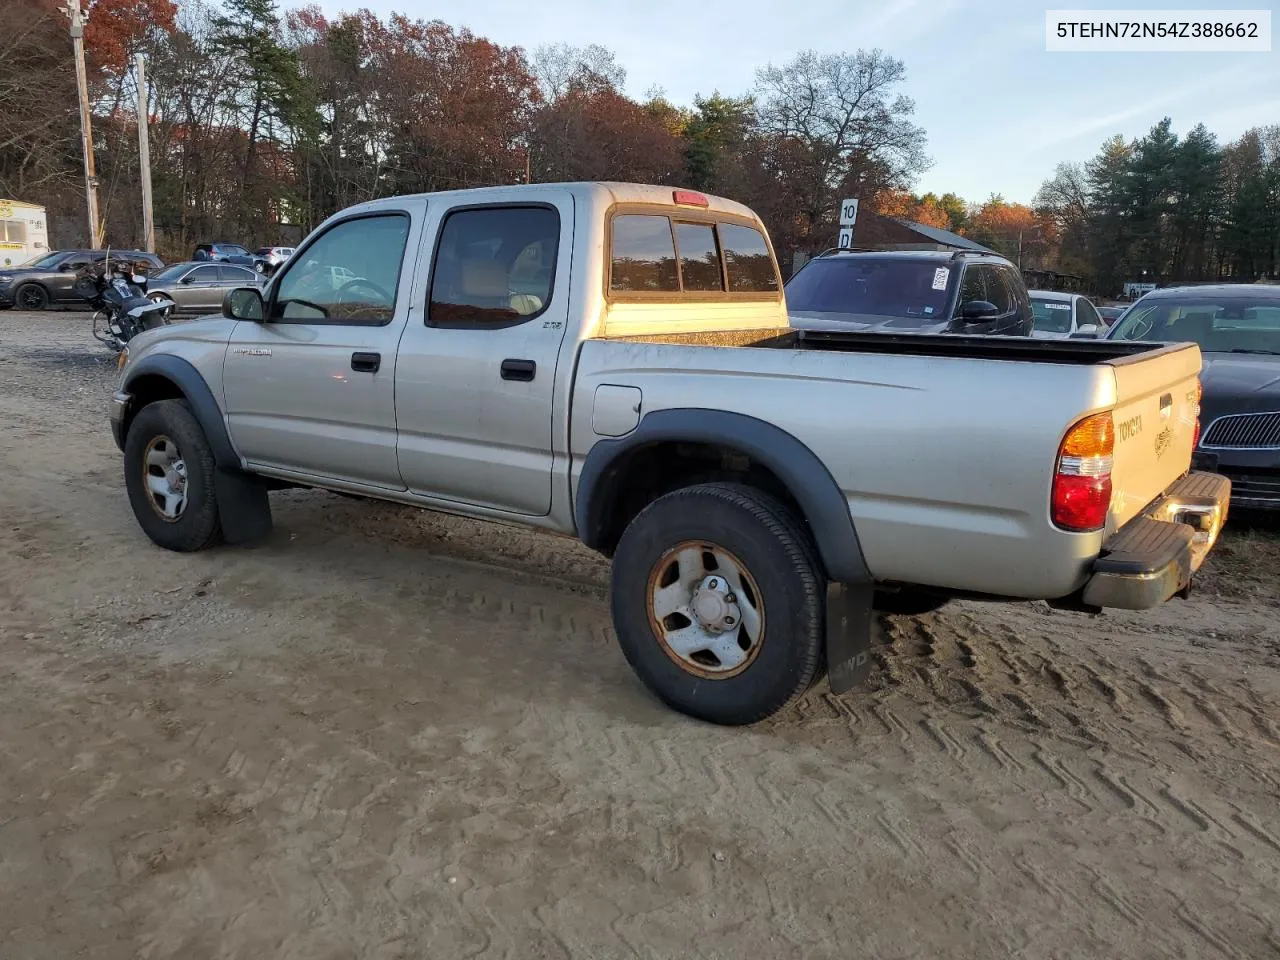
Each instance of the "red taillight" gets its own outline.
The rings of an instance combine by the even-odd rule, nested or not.
[[[1112,496],[1112,472],[1114,449],[1114,424],[1110,413],[1093,415],[1079,422],[1069,430],[1060,447],[1051,494],[1051,517],[1054,524],[1062,529],[1074,532],[1091,532],[1104,528]]]
[[[683,190],[676,190],[672,192],[675,205],[700,207],[705,208],[709,207],[709,201],[706,196],[698,192]]]

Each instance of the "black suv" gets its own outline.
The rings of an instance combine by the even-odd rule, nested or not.
[[[830,250],[808,261],[784,286],[791,327],[804,330],[845,330],[890,333],[947,333],[952,334],[1030,336],[1034,320],[1030,298],[1019,271],[1004,257],[972,250]]]
[[[108,257],[150,264],[152,273],[164,269],[164,262],[151,253],[133,250],[91,250],[81,249],[51,252],[29,262],[10,268],[0,268],[0,309],[15,307],[22,310],[40,310],[50,306],[83,303],[73,292],[77,272],[82,268]]]

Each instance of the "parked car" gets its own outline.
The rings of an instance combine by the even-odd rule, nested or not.
[[[215,263],[190,261],[169,267],[148,281],[148,297],[155,302],[172,302],[174,314],[212,312],[220,310],[224,296],[229,289],[244,286],[259,286],[265,284],[266,278],[249,268],[229,263]]]
[[[1243,508],[1280,510],[1280,287],[1255,284],[1159,288],[1136,301],[1108,333],[1108,341],[1195,342],[1204,356],[1202,414],[1203,431],[1197,444],[1196,459],[1201,468],[1221,473],[1232,480],[1232,504]]]
[[[1096,309],[1104,324],[1109,328],[1124,312],[1125,306],[1097,306]]]
[[[1024,282],[1012,263],[999,256],[967,251],[836,251],[827,252],[808,261],[785,285],[790,324],[797,329],[903,333],[937,333],[1030,336],[1034,317]]]
[[[1034,316],[1033,337],[1044,339],[1061,339],[1070,337],[1083,330],[1097,334],[1106,329],[1097,309],[1089,299],[1083,295],[1056,291],[1030,290],[1029,294]]]
[[[254,255],[246,248],[237,244],[220,242],[218,243],[206,243],[198,245],[192,255],[192,261],[207,261],[232,263],[253,268],[257,265]]]
[[[164,269],[164,263],[153,254],[134,250],[108,250],[76,249],[50,252],[18,267],[0,269],[0,309],[15,308],[32,311],[41,310],[54,305],[62,306],[82,303],[82,299],[74,293],[77,271],[107,258],[127,260],[146,265],[157,271]]]
[[[1214,475],[1190,474],[1200,354],[1196,346],[791,330],[776,260],[758,216],[733,201],[657,186],[583,183],[510,186],[373,200],[326,219],[270,283],[231,291],[222,316],[148,332],[133,342],[109,409],[133,513],[152,542],[178,552],[259,539],[271,532],[270,489],[316,487],[564,533],[612,558],[612,617],[623,652],[645,684],[667,705],[726,725],[759,721],[792,702],[830,669],[833,691],[847,690],[868,671],[875,596],[1041,598],[1072,609],[1149,608],[1185,591],[1217,536],[1231,484]],[[1003,282],[1002,262],[959,281],[968,260],[910,258],[894,262],[941,277],[941,313],[967,281],[974,297]],[[1132,429],[1134,421],[1161,425],[1160,440]]]
[[[270,277],[294,252],[294,247],[262,247],[255,250],[253,254],[257,271]]]

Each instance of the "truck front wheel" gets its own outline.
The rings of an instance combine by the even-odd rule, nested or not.
[[[777,498],[739,484],[708,483],[677,490],[652,502],[629,523],[615,552],[611,585],[613,620],[623,653],[644,684],[664,703],[685,714],[719,724],[740,725],[758,722],[788,706],[822,677],[824,668],[825,581],[810,538]]]
[[[162,400],[143,407],[130,424],[125,444],[124,457],[126,488],[135,517],[144,531],[157,545],[173,551],[195,552],[219,542],[222,532],[214,486],[215,464],[212,450],[198,421],[184,400]]]

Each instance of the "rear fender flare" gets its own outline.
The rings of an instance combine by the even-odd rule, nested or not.
[[[770,469],[783,483],[797,503],[814,538],[828,576],[835,582],[861,584],[872,581],[846,500],[838,484],[815,453],[794,436],[771,423],[743,414],[713,409],[679,408],[654,411],[645,415],[636,429],[625,437],[598,441],[587,454],[577,488],[574,511],[578,535],[587,546],[600,550],[608,524],[608,512],[625,477],[618,468],[627,456],[640,448],[663,442],[699,443],[731,448]]]

